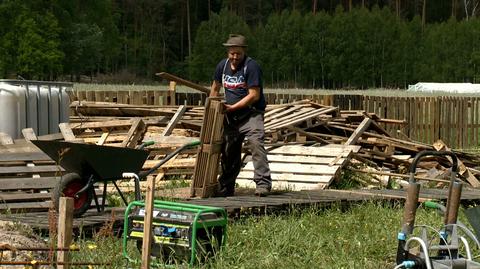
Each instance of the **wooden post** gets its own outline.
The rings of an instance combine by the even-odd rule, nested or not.
[[[69,248],[71,244],[72,240],[73,226],[73,207],[74,199],[70,197],[61,197],[59,203],[58,231],[57,248]],[[67,264],[70,262],[69,251],[57,251],[57,262],[66,264],[57,266],[58,269],[67,269],[71,267]]]
[[[174,81],[170,81],[168,93],[168,100],[169,98],[167,105],[176,105],[176,84],[178,84]]]
[[[151,177],[148,177],[147,182],[147,187],[145,201],[144,225],[143,237],[142,250],[142,259],[141,268],[146,269],[150,268],[151,250],[152,226],[153,216],[154,198],[155,182],[155,178]]]

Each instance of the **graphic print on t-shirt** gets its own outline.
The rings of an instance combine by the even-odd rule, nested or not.
[[[237,76],[233,76],[225,74],[223,74],[224,88],[229,89],[235,89],[242,88],[246,88],[246,85],[245,80],[243,75]]]

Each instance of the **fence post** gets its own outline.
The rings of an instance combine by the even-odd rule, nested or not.
[[[150,269],[151,252],[151,248],[152,228],[153,217],[154,205],[155,181],[155,177],[149,177],[147,180],[147,186],[145,202],[144,224],[143,231],[142,252],[141,269]]]
[[[73,204],[74,200],[70,197],[61,197],[59,203],[58,231],[57,246],[60,249],[64,248],[67,249],[70,247],[72,239],[73,227]],[[65,263],[56,267],[59,269],[66,269],[70,268],[69,264],[70,260],[69,251],[57,251],[57,262],[60,263]]]
[[[176,82],[174,81],[170,81],[168,93],[168,97],[169,101],[168,101],[167,105],[176,105]]]

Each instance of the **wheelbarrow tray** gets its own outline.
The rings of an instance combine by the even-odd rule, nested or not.
[[[35,145],[69,173],[73,172],[78,174],[83,178],[89,177],[93,175],[97,181],[113,180],[122,178],[122,173],[127,172],[138,173],[141,169],[149,154],[148,151],[136,149],[88,144],[75,143],[60,141],[54,141],[32,140],[31,142]]]

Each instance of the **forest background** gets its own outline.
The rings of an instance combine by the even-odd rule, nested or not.
[[[217,62],[226,55],[222,45],[230,33],[241,33],[248,37],[248,55],[254,57],[262,66],[265,84],[270,87],[283,88],[404,88],[419,81],[446,82],[467,82],[478,83],[480,79],[480,21],[477,16],[480,0],[182,0],[174,1],[146,0],[1,0],[0,8],[0,77],[47,80],[89,81],[105,83],[150,83],[155,81],[155,73],[165,71],[203,84],[210,81]]]

